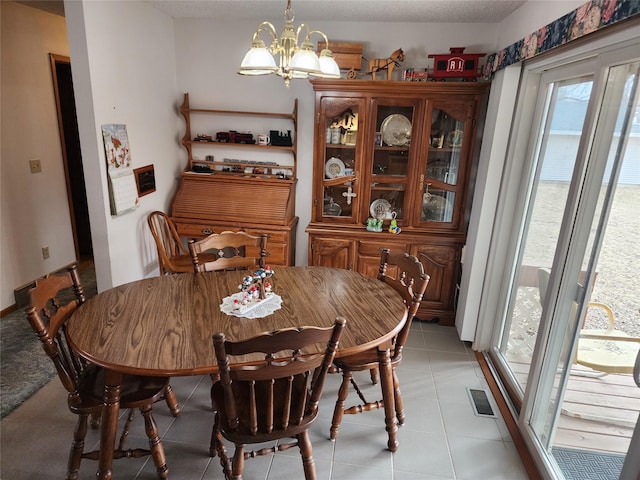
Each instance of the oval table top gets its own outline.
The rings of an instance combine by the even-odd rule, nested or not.
[[[223,313],[219,308],[224,298],[239,291],[238,287],[247,271],[226,271],[169,275],[140,280],[113,288],[99,294],[80,306],[67,323],[69,341],[82,356],[103,367],[124,373],[165,376],[208,374],[217,371],[212,339],[214,333],[223,332],[230,341],[248,338],[267,331],[296,326],[332,326],[338,315],[348,320],[336,356],[353,354],[377,346],[395,336],[406,320],[406,310],[401,295],[383,282],[356,272],[336,268],[301,266],[278,268],[271,280],[274,292],[282,297],[282,307],[264,318],[241,318]]]

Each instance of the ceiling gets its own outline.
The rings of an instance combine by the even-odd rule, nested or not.
[[[407,22],[498,23],[524,4],[528,0],[392,0],[292,0],[292,7],[299,21],[319,20],[381,22]],[[211,18],[222,17],[226,19],[248,19],[276,21],[283,16],[287,4],[286,0],[163,0],[147,0],[155,7],[175,18],[185,18],[202,17]]]
[[[346,0],[292,0],[292,6],[299,22],[318,20],[379,22],[458,23],[499,23],[529,0],[522,0]],[[209,18],[269,20],[276,23],[281,18],[287,5],[285,0],[143,0],[174,18]],[[63,0],[26,0],[19,2],[59,15],[64,15]]]

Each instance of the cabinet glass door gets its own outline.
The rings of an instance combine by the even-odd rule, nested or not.
[[[359,156],[360,146],[363,142],[364,133],[361,128],[360,115],[363,110],[362,99],[326,97],[322,99],[322,113],[321,124],[324,128],[325,135],[319,140],[321,152],[324,158],[323,169],[321,173],[323,193],[322,203],[318,218],[338,222],[353,222],[357,217],[359,198]]]
[[[464,173],[461,169],[463,155],[465,155],[465,130],[467,122],[467,108],[462,105],[432,105],[429,125],[427,157],[424,172],[420,178],[420,184],[422,195],[422,202],[419,218],[420,222],[435,222],[454,225],[457,220],[454,216],[456,201],[460,201],[457,196],[458,186],[461,182]]]
[[[372,161],[368,163],[369,167],[366,175],[368,196],[366,204],[367,230],[381,229],[383,224],[387,229],[394,219],[398,225],[402,223],[405,209],[405,203],[412,153],[412,130],[416,108],[414,104],[399,105],[394,102],[381,99],[375,104],[375,132],[371,140]]]

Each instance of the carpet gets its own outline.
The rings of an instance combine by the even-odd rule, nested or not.
[[[24,312],[26,306],[22,305],[15,311],[2,318],[0,322],[0,418],[4,418],[56,375],[54,366],[43,350],[40,342],[27,321]],[[94,265],[92,261],[81,261],[79,265],[80,277],[87,299],[97,294]],[[72,292],[66,292],[63,297],[73,298]]]
[[[621,455],[587,451],[565,448],[553,447],[552,454],[564,474],[566,480],[618,480],[621,472],[625,457]]]

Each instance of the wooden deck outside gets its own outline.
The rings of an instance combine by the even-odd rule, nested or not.
[[[599,378],[590,378],[572,374],[569,380],[555,436],[554,446],[623,454],[627,453],[634,427],[639,418],[640,408],[640,390],[635,384],[631,375],[610,374]],[[506,355],[520,385],[526,387],[530,359],[522,356],[517,357]],[[585,367],[574,365],[573,372],[588,371]]]

